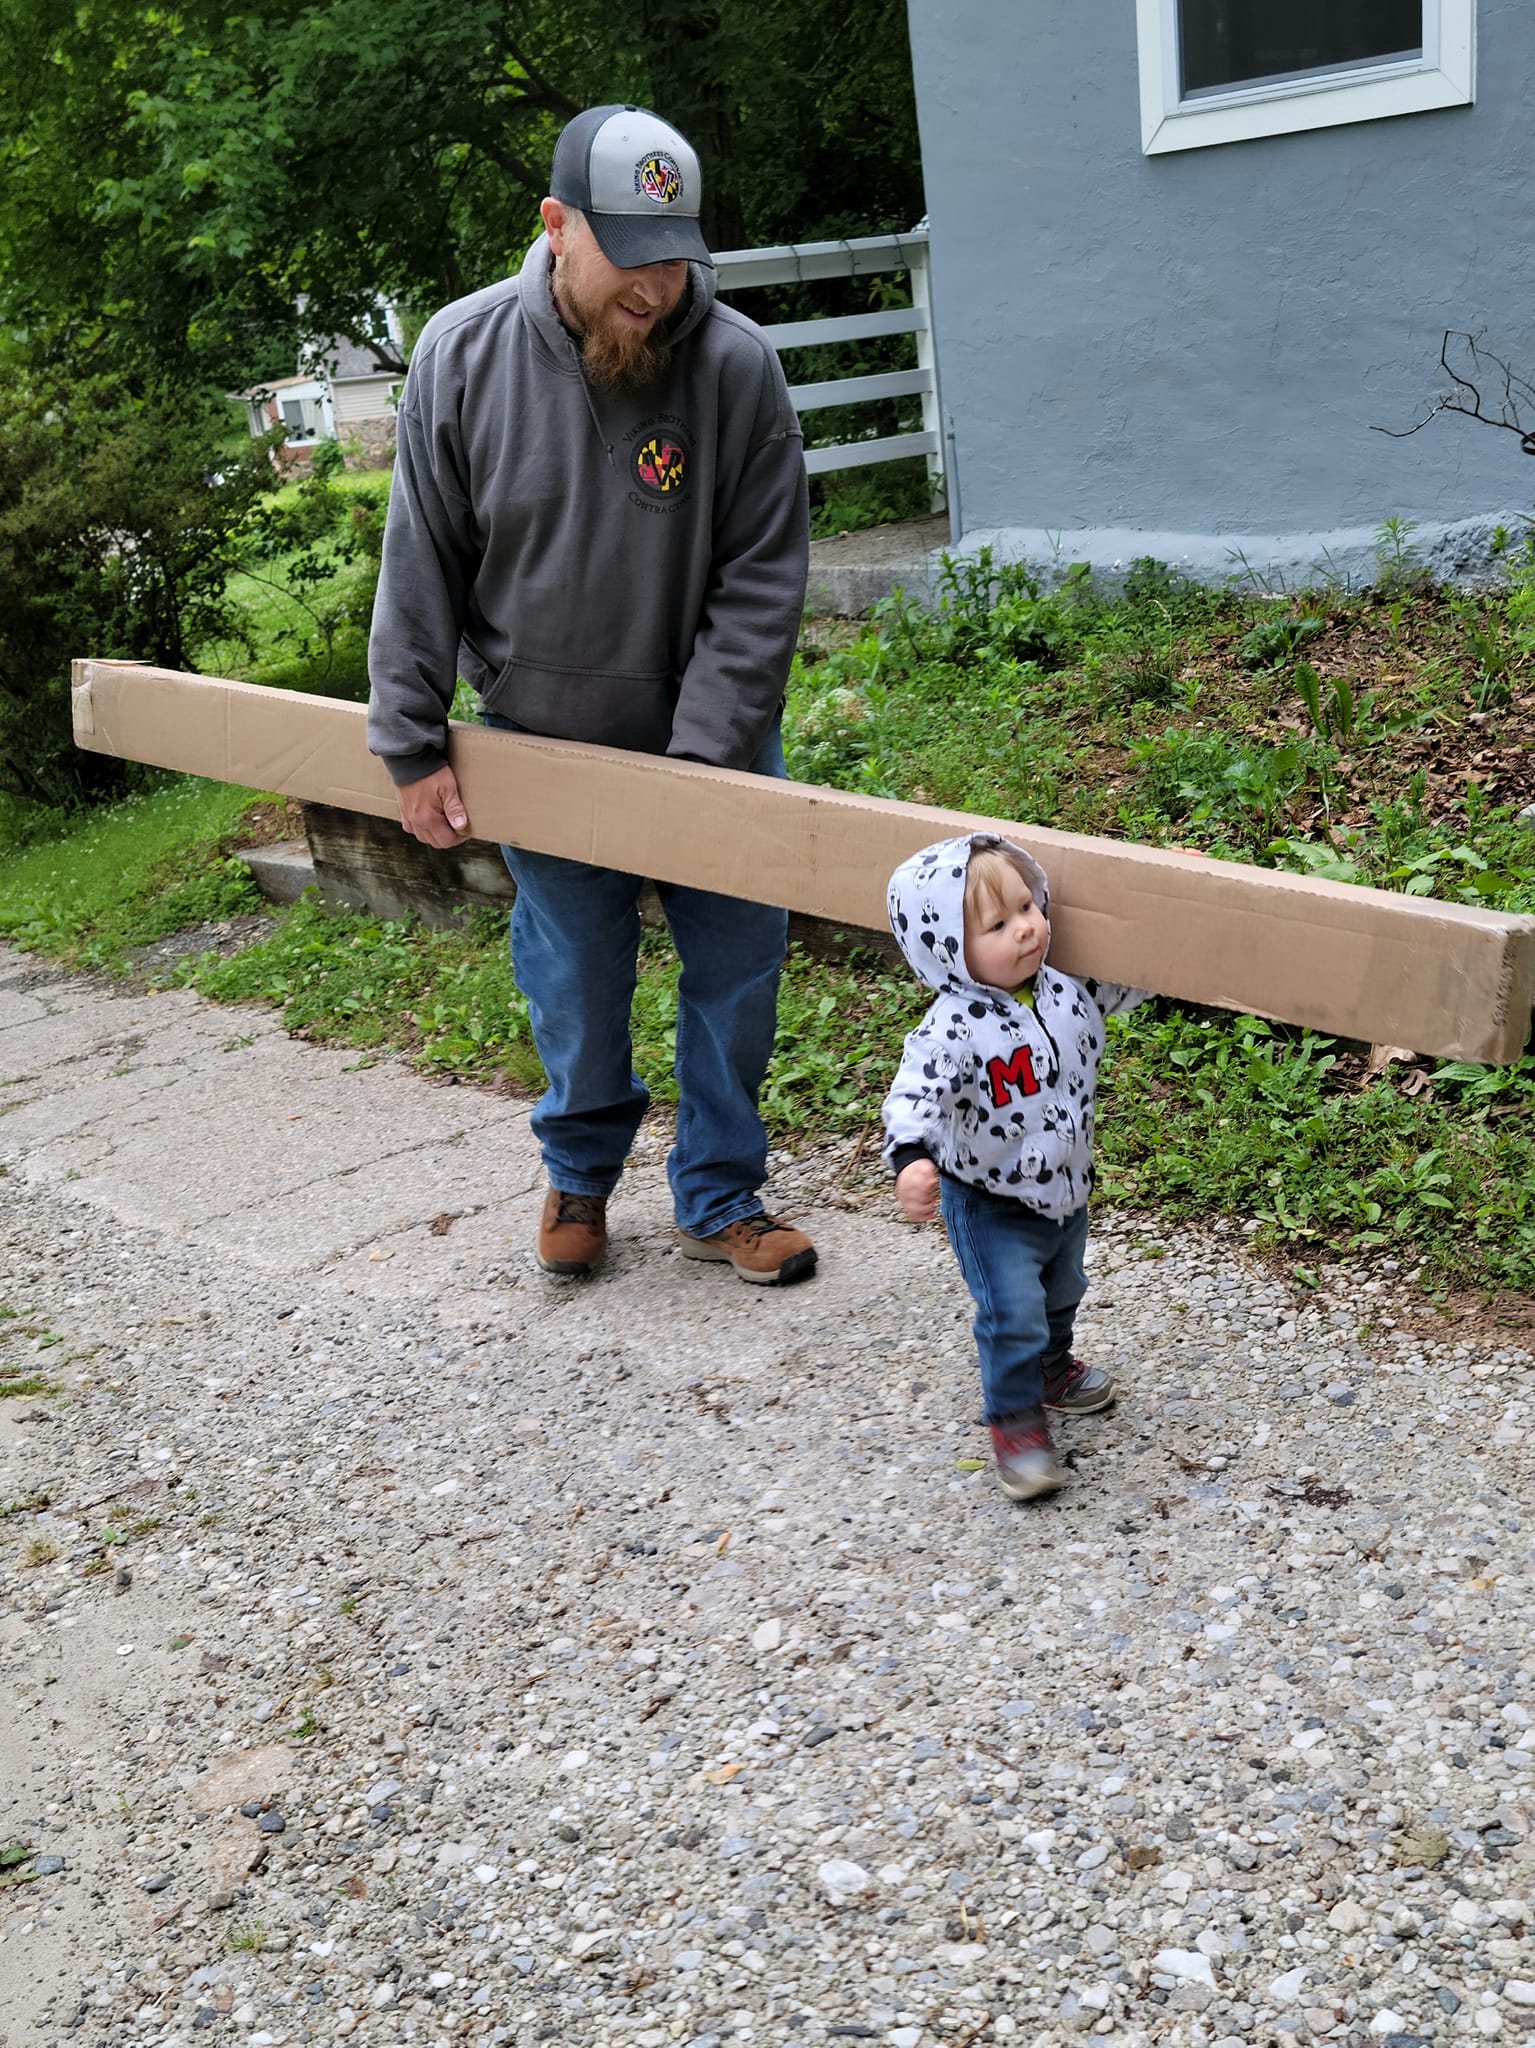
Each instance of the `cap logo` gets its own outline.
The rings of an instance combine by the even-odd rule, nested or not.
[[[652,154],[641,160],[635,170],[635,192],[661,205],[672,205],[683,195],[683,180],[680,168],[672,157],[662,154]]]

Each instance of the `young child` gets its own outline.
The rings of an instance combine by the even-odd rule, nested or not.
[[[1084,1292],[1096,1072],[1104,1043],[1104,1017],[1145,1000],[1143,992],[1091,980],[1079,982],[1043,965],[1049,937],[1047,877],[1028,853],[1000,837],[978,833],[930,846],[898,867],[888,889],[891,926],[907,960],[937,997],[905,1043],[901,1065],[883,1107],[886,1158],[895,1172],[897,1199],[909,1220],[927,1222],[941,1207],[950,1242],[976,1306],[974,1329],[1000,1484],[1015,1499],[1054,1492],[1063,1480],[1044,1411],[1093,1414],[1114,1401],[1112,1377],[1070,1355],[1075,1313]]]

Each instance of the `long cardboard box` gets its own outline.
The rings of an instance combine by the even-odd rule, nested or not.
[[[1535,918],[1361,888],[1167,851],[606,749],[455,724],[451,753],[475,835],[788,908],[861,928],[884,929],[886,880],[899,861],[924,844],[966,830],[1000,830],[1026,846],[1045,866],[1052,887],[1052,959],[1067,971],[1421,1053],[1503,1064],[1523,1051],[1535,998]],[[351,703],[129,664],[82,660],[74,665],[76,743],[87,749],[379,816],[397,816],[397,799],[382,765],[366,751],[364,709]]]

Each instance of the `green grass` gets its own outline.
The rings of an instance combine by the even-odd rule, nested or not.
[[[254,793],[194,778],[164,778],[116,805],[83,812],[53,814],[23,843],[0,844],[0,937],[79,967],[121,969],[135,949],[189,927],[261,907],[246,868],[227,851],[255,798]]]
[[[234,574],[226,585],[240,616],[240,636],[199,646],[196,658],[199,672],[280,688],[306,690],[362,702],[367,696],[366,631],[340,629],[327,658],[313,620],[302,604],[284,588],[246,574]]]
[[[494,911],[475,912],[454,930],[382,921],[360,913],[326,911],[311,897],[275,923],[271,935],[226,960],[211,955],[182,962],[176,978],[217,1001],[279,1005],[287,1029],[369,1053],[405,1051],[423,1070],[453,1073],[527,1093],[543,1088],[543,1076],[529,1027],[526,1003],[512,980],[503,917]],[[902,1037],[922,1009],[920,990],[871,962],[830,967],[795,950],[784,975],[775,1052],[763,1097],[764,1116],[779,1134],[845,1129],[864,1120]],[[675,1102],[674,1056],[678,962],[664,933],[644,934],[634,1014],[635,1065],[659,1102]]]
[[[367,697],[367,642],[377,565],[376,548],[356,550],[354,519],[375,523],[388,499],[389,477],[384,472],[340,472],[326,481],[323,508],[304,481],[289,482],[272,494],[257,517],[265,522],[268,539],[252,552],[249,567],[230,576],[226,587],[238,617],[235,632],[225,640],[205,642],[195,652],[199,672],[360,701]]]

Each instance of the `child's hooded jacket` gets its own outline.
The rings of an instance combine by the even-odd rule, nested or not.
[[[892,930],[913,970],[938,994],[919,1025],[907,1036],[900,1067],[883,1106],[886,1160],[898,1169],[919,1152],[929,1155],[944,1173],[1061,1220],[1085,1205],[1090,1191],[1096,1074],[1104,1042],[1104,1018],[1143,1002],[1145,993],[1110,983],[1074,980],[1042,962],[1032,984],[1033,1006],[970,979],[964,956],[964,886],[971,850],[1002,848],[1019,858],[1039,907],[1048,918],[1048,886],[1043,872],[1025,851],[995,836],[976,833],[930,846],[903,863],[891,879],[888,902]]]

